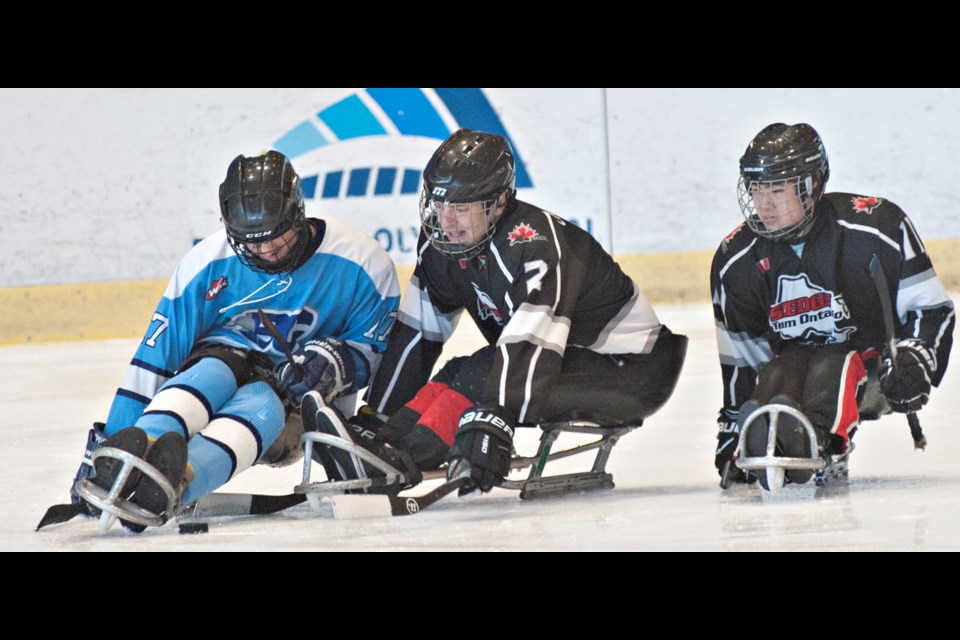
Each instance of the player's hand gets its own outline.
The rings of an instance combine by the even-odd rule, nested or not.
[[[718,419],[718,425],[717,448],[715,454],[715,466],[721,479],[720,486],[725,489],[736,483],[752,483],[757,481],[757,476],[751,472],[741,469],[736,466],[734,458],[739,443],[740,429],[735,413],[723,408]]]
[[[516,420],[510,410],[498,405],[469,408],[461,418],[452,448],[447,459],[448,465],[447,480],[453,480],[463,477],[470,477],[470,483],[461,491],[461,495],[478,488],[483,492],[488,492],[495,486],[499,485],[509,473]]]
[[[313,340],[306,343],[299,354],[294,355],[294,359],[298,366],[294,367],[290,362],[283,362],[275,367],[274,374],[279,390],[288,396],[295,405],[299,406],[305,393],[311,390],[316,390],[327,404],[351,389],[355,376],[355,363],[347,345],[336,338],[328,337],[320,340]]]
[[[905,413],[919,410],[928,402],[931,389],[931,373],[935,368],[935,361],[930,351],[914,342],[902,342],[898,345],[895,363],[889,358],[884,361],[879,376],[882,391],[894,411]]]

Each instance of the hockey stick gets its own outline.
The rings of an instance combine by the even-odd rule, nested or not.
[[[179,514],[191,518],[248,515],[264,515],[276,513],[306,501],[306,496],[301,494],[273,495],[214,493],[203,497]],[[51,525],[64,523],[86,512],[86,506],[80,502],[76,504],[63,504],[50,506],[35,530]]]
[[[34,531],[38,531],[45,526],[67,522],[76,516],[86,512],[86,507],[83,503],[67,504],[54,505],[48,508],[48,509]]]
[[[471,478],[462,477],[444,483],[424,495],[416,497],[407,497],[396,495],[385,496],[389,499],[391,510],[391,515],[395,516],[415,514],[427,508],[450,493],[466,486]]]
[[[894,325],[894,317],[890,297],[890,290],[884,273],[880,265],[878,256],[874,254],[869,265],[869,269],[875,284],[880,301],[881,309],[892,367],[896,367],[897,356],[896,335]],[[907,411],[907,418],[915,448],[924,450],[927,442],[915,411]]]
[[[260,320],[280,347],[292,368],[294,373],[294,379],[296,383],[303,379],[303,367],[295,361],[291,348],[286,341],[281,335],[275,325],[264,312],[262,308],[258,308],[257,312]]]
[[[183,511],[179,516],[194,524],[203,518],[252,515],[269,515],[306,502],[307,494],[264,495],[260,494],[214,493],[204,496]],[[341,517],[365,517],[371,514],[386,515],[388,506],[391,516],[412,515],[426,509],[447,495],[465,486],[469,478],[460,478],[443,484],[421,496],[379,495],[336,495],[331,498],[340,499]],[[35,530],[51,525],[64,523],[85,512],[85,504],[64,504],[50,506]]]
[[[276,513],[307,501],[307,495],[297,493],[282,495],[273,495],[214,493],[201,498],[181,514],[193,519],[227,516],[252,515],[266,515]],[[465,486],[469,478],[460,478],[443,484],[421,496],[379,495],[367,494],[363,495],[336,494],[328,497],[334,500],[338,500],[341,506],[346,506],[345,513],[352,512],[348,517],[356,517],[358,510],[367,514],[386,515],[388,510],[390,515],[397,516],[415,514],[427,508],[447,495]]]

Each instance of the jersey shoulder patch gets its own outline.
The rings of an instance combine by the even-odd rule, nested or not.
[[[874,228],[887,235],[896,234],[896,231],[905,215],[898,205],[885,198],[847,193],[829,193],[825,195],[836,212],[837,217],[846,223]]]

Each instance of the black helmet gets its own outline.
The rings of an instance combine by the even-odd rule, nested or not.
[[[290,271],[298,267],[309,245],[310,235],[306,221],[300,180],[288,159],[278,151],[268,151],[265,155],[254,157],[237,156],[230,164],[226,177],[219,190],[221,213],[230,244],[242,262],[256,270],[268,273],[280,273]],[[297,229],[295,243],[283,259],[273,262],[262,259],[249,250],[248,246],[268,241],[283,235],[292,228]]]
[[[803,123],[792,125],[777,123],[768,126],[755,136],[740,159],[740,177],[738,185],[738,193],[741,210],[750,228],[759,235],[770,238],[792,240],[802,238],[810,229],[813,223],[814,207],[824,192],[829,175],[828,157],[819,135],[810,125]],[[768,230],[761,220],[755,204],[751,188],[766,184],[770,185],[775,183],[795,185],[803,211],[802,221],[788,227]]]
[[[423,227],[431,244],[441,252],[457,258],[470,258],[479,254],[486,248],[496,224],[496,203],[502,194],[507,193],[507,205],[514,198],[516,174],[514,154],[507,140],[503,136],[461,128],[446,139],[434,153],[423,172],[423,189],[420,208]],[[486,216],[486,227],[480,237],[470,245],[449,241],[442,228],[436,207],[440,204],[470,203],[483,202]]]

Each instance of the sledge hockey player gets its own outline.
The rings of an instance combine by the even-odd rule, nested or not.
[[[489,491],[509,474],[515,427],[584,419],[602,425],[638,425],[666,402],[675,387],[684,359],[687,339],[664,326],[637,286],[588,233],[552,213],[516,199],[514,153],[504,136],[461,128],[441,144],[425,166],[420,207],[421,224],[416,265],[381,367],[368,390],[367,404],[349,426],[337,421],[331,411],[325,414],[326,430],[347,437],[353,432],[359,442],[404,472],[408,487],[418,481],[419,473],[447,464],[447,479],[468,478],[460,492]],[[449,359],[431,380],[433,369],[464,310],[476,324],[489,344],[470,356]],[[347,479],[378,471],[331,447],[332,455],[341,457]]]
[[[715,462],[723,487],[759,479],[764,488],[776,491],[765,473],[736,467],[740,431],[751,421],[739,458],[767,456],[769,424],[778,413],[774,457],[821,460],[824,469],[786,467],[782,482],[804,483],[814,476],[844,475],[851,437],[862,420],[872,420],[891,410],[906,413],[919,410],[942,379],[947,366],[955,320],[954,306],[937,276],[913,223],[897,205],[882,197],[824,192],[830,174],[828,157],[820,136],[809,124],[772,124],[757,133],[740,159],[739,204],[746,221],[725,237],[715,254],[711,271],[711,287],[723,384],[723,397]],[[881,294],[888,300],[893,335],[887,336]],[[813,447],[803,422],[809,421],[817,438]],[[890,283],[882,294],[877,280]]]
[[[82,499],[76,484],[89,477],[101,499],[115,488],[122,507],[135,516],[123,521],[129,529],[142,530],[144,524],[160,524],[173,515],[163,479],[174,489],[176,500],[184,506],[211,492],[257,462],[278,465],[294,462],[303,453],[299,443],[300,427],[296,412],[286,419],[308,391],[327,405],[339,399],[354,399],[347,412],[355,410],[356,392],[367,386],[379,363],[399,304],[399,288],[393,263],[378,243],[353,226],[332,218],[306,218],[301,181],[288,159],[274,150],[257,157],[238,156],[231,162],[219,192],[223,229],[197,244],[179,263],[117,393],[105,424],[96,424],[89,434],[86,453],[71,492],[74,503]],[[91,469],[90,456],[101,446],[117,448],[148,464],[134,467],[122,488],[112,487],[125,463],[119,458],[100,456]],[[271,332],[275,329],[284,345]]]

